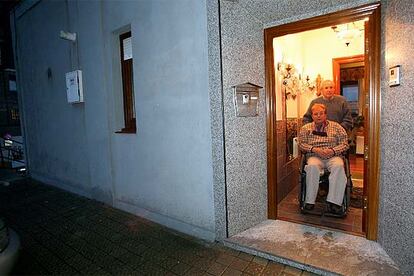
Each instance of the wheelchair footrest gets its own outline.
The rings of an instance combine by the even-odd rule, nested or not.
[[[300,208],[302,214],[306,214],[318,216],[324,216],[331,217],[342,218],[346,216],[347,214],[346,210],[339,213],[333,212],[329,210],[327,203],[316,203],[313,209],[309,210],[303,207]]]

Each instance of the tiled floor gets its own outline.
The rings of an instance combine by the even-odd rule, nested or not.
[[[220,244],[203,242],[177,233],[148,221],[100,203],[33,181],[28,180],[6,186],[0,185],[0,215],[4,217],[10,226],[16,230],[21,238],[22,246],[19,260],[12,274],[19,275],[72,275],[76,274],[91,275],[256,275],[312,275],[303,271],[224,247]]]

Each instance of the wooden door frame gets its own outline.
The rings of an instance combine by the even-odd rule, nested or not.
[[[360,54],[362,55],[357,55],[344,57],[334,58],[332,59],[333,77],[333,81],[335,85],[335,90],[336,94],[340,94],[340,68],[341,64],[344,64],[358,62],[363,62],[364,60],[364,54]]]
[[[369,86],[367,86],[369,97],[368,101],[369,105],[369,109],[367,121],[369,128],[367,134],[368,148],[367,152],[368,162],[367,174],[368,182],[368,196],[367,227],[366,238],[372,240],[376,240],[378,235],[379,180],[380,156],[379,138],[380,128],[380,43],[381,38],[380,29],[380,3],[374,3],[333,13],[269,28],[264,30],[264,43],[265,67],[266,113],[267,145],[267,175],[268,197],[268,219],[277,219],[277,160],[276,155],[278,142],[276,138],[276,105],[275,82],[275,72],[273,48],[273,39],[280,36],[331,26],[368,18],[369,32],[367,35],[368,39],[368,46],[365,50],[366,57],[368,58],[368,71],[366,75],[369,80]]]

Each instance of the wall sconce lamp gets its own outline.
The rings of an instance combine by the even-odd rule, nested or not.
[[[301,74],[297,74],[295,66],[292,64],[286,64],[280,61],[277,65],[277,69],[282,77],[282,84],[285,89],[285,94],[287,99],[290,98],[295,99],[298,93],[302,94],[306,92],[315,93],[319,96],[320,85],[322,79],[319,73],[317,77],[314,81],[307,75],[303,79]]]

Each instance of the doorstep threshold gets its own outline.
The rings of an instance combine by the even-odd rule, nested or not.
[[[364,238],[340,232],[333,231],[296,223],[278,220],[267,220],[259,224],[227,239],[223,243],[227,246],[248,253],[291,266],[320,275],[402,275],[397,266],[378,243]]]

